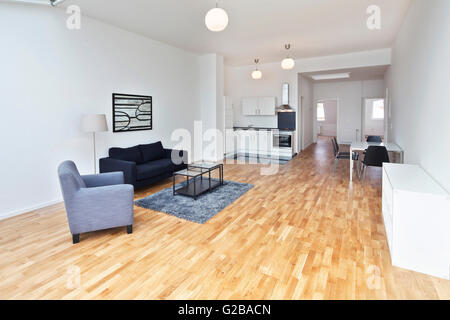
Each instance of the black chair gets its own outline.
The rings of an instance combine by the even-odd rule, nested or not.
[[[335,157],[334,164],[334,172],[335,174],[336,170],[339,160],[350,160],[350,152],[340,152],[339,149],[339,145],[337,142],[337,141],[336,137],[333,137],[332,142],[333,149],[334,153],[334,159]],[[352,154],[354,162],[359,160],[359,154],[355,153]]]
[[[390,163],[389,156],[388,152],[385,146],[369,146],[365,154],[364,160],[362,161],[362,165],[360,177],[360,179],[362,175],[363,184],[364,183],[366,171],[366,168],[370,166],[371,167],[382,167],[384,162],[385,163]]]
[[[368,136],[367,138],[367,142],[380,143],[382,142],[382,138],[379,136]]]

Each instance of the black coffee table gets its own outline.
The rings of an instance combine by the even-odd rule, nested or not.
[[[173,195],[177,194],[192,197],[196,200],[198,196],[205,192],[209,192],[215,188],[223,185],[223,164],[219,163],[209,162],[199,162],[188,165],[188,168],[174,173],[173,176]],[[176,176],[182,176],[186,177],[186,185],[176,190],[176,184],[175,180]],[[213,179],[211,177],[211,172],[218,169],[219,171],[219,180]],[[205,173],[209,176],[204,177]]]

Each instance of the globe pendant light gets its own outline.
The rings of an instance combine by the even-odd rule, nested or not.
[[[223,9],[218,7],[218,6],[216,2],[216,7],[208,11],[205,17],[205,23],[207,27],[210,31],[217,32],[223,31],[227,26],[229,21],[228,16],[225,10]]]
[[[262,72],[260,70],[259,71],[257,66],[259,62],[259,59],[255,59],[256,68],[252,73],[251,75],[254,80],[260,80],[262,77]]]
[[[295,66],[295,62],[291,57],[290,59],[289,55],[284,59],[283,59],[281,63],[281,67],[285,70],[290,70],[294,68]],[[290,48],[290,44],[286,44],[288,45],[285,45],[286,50],[289,50]]]

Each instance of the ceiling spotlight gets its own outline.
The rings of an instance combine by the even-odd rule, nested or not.
[[[225,10],[223,9],[218,7],[218,6],[216,2],[216,7],[208,11],[205,17],[205,23],[207,27],[210,31],[217,32],[223,31],[227,26],[229,21],[228,16]]]
[[[260,80],[262,77],[262,73],[258,68],[259,59],[255,59],[256,68],[252,73],[251,75],[254,80]]]
[[[281,63],[281,67],[285,70],[290,70],[294,68],[295,66],[295,62],[291,57],[290,59],[289,55],[284,59],[283,59]],[[285,45],[286,50],[290,50],[290,44],[286,44],[288,45]]]

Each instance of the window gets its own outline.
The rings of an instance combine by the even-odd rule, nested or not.
[[[377,100],[373,102],[372,107],[372,119],[376,120],[380,120],[384,119],[384,100]]]
[[[324,104],[322,103],[318,103],[317,106],[317,120],[320,121],[325,121],[325,117]]]

